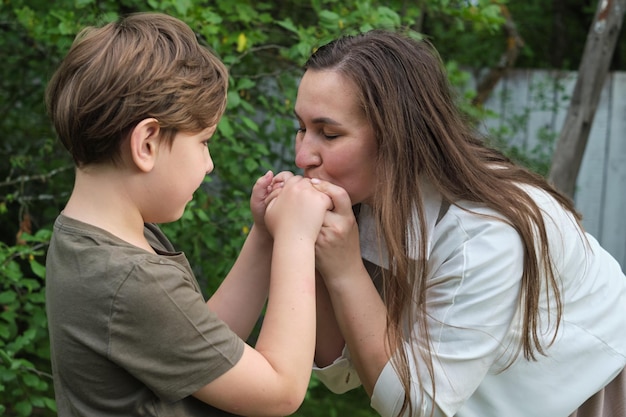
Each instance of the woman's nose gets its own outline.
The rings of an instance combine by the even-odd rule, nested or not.
[[[303,169],[319,166],[321,163],[321,158],[319,153],[312,142],[305,136],[299,140],[296,140],[295,153],[295,163],[298,168]]]

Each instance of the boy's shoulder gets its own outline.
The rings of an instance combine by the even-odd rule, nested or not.
[[[152,247],[156,249],[161,251],[173,253],[177,252],[173,245],[167,237],[162,231],[157,224],[151,223],[144,223],[144,235]]]
[[[146,225],[144,232],[157,253],[152,253],[133,245],[102,229],[66,216],[60,215],[56,220],[46,259],[47,280],[50,288],[63,289],[64,293],[79,291],[111,296],[123,287],[129,290],[138,285],[144,294],[150,289],[159,290],[150,283],[159,282],[158,287],[165,288],[175,287],[178,283],[185,282],[196,291],[200,290],[193,272],[183,253],[171,251],[172,245],[156,225]]]
[[[60,214],[55,221],[53,229],[53,240],[69,240],[71,244],[79,245],[90,245],[94,244],[103,245],[102,249],[109,247],[113,250],[117,248],[128,250],[132,253],[136,252],[141,254],[145,253],[145,251],[123,240],[106,230],[94,225]],[[144,226],[144,235],[152,247],[160,253],[177,253],[173,245],[159,227],[157,224],[147,223]]]
[[[157,225],[147,223],[144,228],[144,235],[156,253],[147,251],[130,243],[103,229],[88,223],[83,222],[61,214],[56,219],[46,259],[47,268],[52,276],[64,275],[97,280],[103,275],[120,278],[132,274],[137,274],[141,271],[156,278],[167,270],[168,275],[175,274],[190,280],[193,274],[184,253],[175,251],[173,246]],[[179,272],[172,272],[172,267]]]

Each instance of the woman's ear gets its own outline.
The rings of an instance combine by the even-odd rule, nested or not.
[[[130,152],[132,160],[139,170],[146,172],[151,171],[154,166],[157,154],[157,150],[159,142],[160,126],[157,119],[149,118],[141,121],[135,126],[131,132],[130,139]]]

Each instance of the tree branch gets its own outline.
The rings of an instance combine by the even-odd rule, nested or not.
[[[23,175],[13,179],[9,178],[2,182],[0,182],[0,187],[22,184],[26,182],[35,181],[45,182],[54,176],[69,169],[73,168],[73,165],[67,165],[55,169],[45,174],[33,175]]]
[[[599,100],[620,31],[626,7],[626,0],[599,0],[596,14],[589,30],[578,74],[577,80],[564,124],[559,136],[553,156],[551,169],[548,178],[557,188],[573,198],[578,174]]]
[[[478,85],[476,97],[472,101],[473,106],[481,106],[489,97],[491,93],[499,81],[514,64],[517,59],[520,50],[524,45],[524,41],[519,34],[515,23],[509,10],[503,5],[501,5],[501,13],[506,19],[503,28],[506,35],[506,49],[496,67],[490,69],[488,74],[484,77]]]

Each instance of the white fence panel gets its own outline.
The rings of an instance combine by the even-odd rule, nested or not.
[[[574,201],[577,208],[583,215],[583,223],[587,231],[598,239],[602,245],[620,262],[622,269],[626,271],[626,72],[609,73],[603,88],[578,177]],[[563,125],[576,80],[576,73],[538,70],[514,70],[499,82],[485,106],[497,114],[499,118],[485,121],[487,129],[501,129],[506,126],[512,132],[506,139],[508,143],[529,152],[547,136],[556,138]]]
[[[609,127],[606,172],[606,202],[603,213],[604,217],[603,227],[601,236],[607,248],[621,261],[622,269],[626,269],[626,131],[626,72],[619,72],[612,75],[611,105]]]

